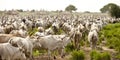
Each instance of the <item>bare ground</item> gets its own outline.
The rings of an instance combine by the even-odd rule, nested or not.
[[[90,60],[90,54],[91,48],[89,47],[81,47],[81,48],[85,53],[85,60]],[[67,55],[63,58],[59,57],[61,56],[56,56],[56,59],[55,59],[52,57],[50,57],[50,60],[70,60],[71,55],[69,55],[71,54]],[[34,57],[34,60],[49,60],[49,57],[46,55],[42,55],[40,56]],[[102,51],[108,51],[112,54],[116,53],[116,51],[112,49],[108,49],[107,47],[102,47]],[[115,59],[111,57],[112,59],[113,60]]]

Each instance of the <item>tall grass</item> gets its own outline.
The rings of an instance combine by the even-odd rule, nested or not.
[[[111,60],[111,57],[109,53],[107,52],[105,52],[101,53],[95,50],[91,51],[90,54],[91,60]]]
[[[91,60],[101,60],[101,56],[100,53],[94,50],[90,52],[90,54]]]
[[[73,43],[69,43],[65,48],[65,50],[67,53],[71,52],[75,50],[75,46],[74,48]]]
[[[32,36],[33,35],[39,30],[37,28],[33,28],[33,29],[28,30],[28,35]]]
[[[107,42],[107,46],[110,48],[114,48],[115,49],[120,53],[120,23],[116,23],[114,24],[110,24],[104,27],[102,31],[101,30],[102,35],[104,35]]]
[[[84,52],[80,50],[78,51],[74,50],[76,51],[73,51],[71,55],[72,55],[72,56],[71,60],[85,60],[85,56]]]

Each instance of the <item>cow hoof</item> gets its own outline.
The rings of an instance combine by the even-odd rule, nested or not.
[[[65,54],[60,57],[62,58],[66,57],[65,56]]]
[[[54,60],[56,59],[56,56],[54,56]]]

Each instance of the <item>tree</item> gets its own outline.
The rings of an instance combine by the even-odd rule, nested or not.
[[[90,11],[84,11],[84,13],[90,13]]]
[[[34,8],[32,11],[31,9],[31,12],[35,12]]]
[[[99,10],[103,13],[104,13],[108,12],[111,16],[112,17],[119,18],[120,16],[120,6],[117,5],[113,3],[110,3],[104,6],[104,7]]]
[[[23,12],[23,10],[21,9],[16,10],[19,12]]]
[[[116,5],[114,5],[110,7],[110,14],[111,16],[116,18],[120,18],[120,7]]]
[[[76,11],[77,9],[74,5],[70,5],[66,7],[65,10],[66,11],[73,12],[71,11]]]

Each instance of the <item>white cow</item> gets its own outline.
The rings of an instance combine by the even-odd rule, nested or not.
[[[28,57],[28,59],[32,59],[32,52],[34,47],[37,46],[41,47],[41,46],[36,38],[34,39],[30,39],[30,37],[25,38],[17,37],[13,37],[9,40],[9,44],[10,42],[13,46],[17,46],[16,45],[20,47],[23,46],[25,47],[23,47],[25,50],[26,57]]]
[[[53,51],[57,49],[60,49],[62,51],[61,56],[62,57],[64,49],[65,46],[70,42],[70,38],[65,36],[66,35],[47,35],[49,36],[40,37],[39,40],[40,43],[42,48],[43,48],[48,50],[48,54],[49,58],[52,50]]]
[[[49,34],[53,35],[54,33],[54,32],[52,28],[49,28],[45,30],[45,35],[51,35]]]
[[[37,32],[33,35],[35,36],[39,36],[41,37],[45,36],[45,33],[43,32]]]
[[[98,28],[94,23],[91,27],[91,29],[88,35],[88,40],[90,43],[92,49],[95,49],[97,44],[98,38]]]
[[[0,26],[0,34],[1,34],[5,33],[4,28],[3,26]]]
[[[25,60],[26,58],[25,54],[23,53],[20,47],[15,47],[13,46],[9,43],[1,43],[0,46],[0,55],[2,60],[6,60],[4,59],[9,60],[15,60],[16,59]]]
[[[16,36],[25,38],[27,35],[27,31],[22,29],[18,30],[13,30],[9,33],[15,35]]]

